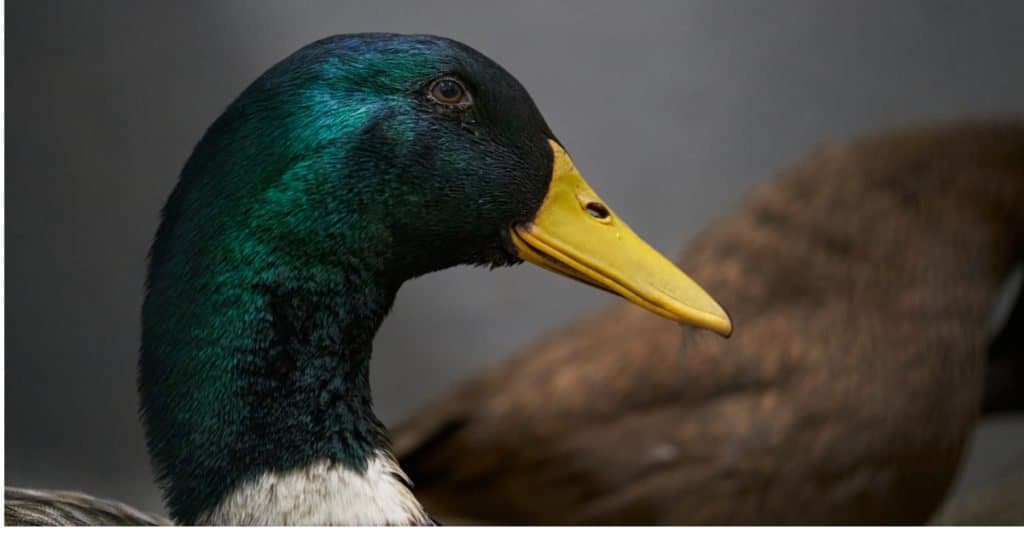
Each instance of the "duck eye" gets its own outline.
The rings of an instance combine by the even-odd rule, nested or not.
[[[429,90],[429,94],[433,100],[446,105],[468,105],[470,102],[469,94],[461,83],[455,79],[446,77],[437,80],[432,83]]]

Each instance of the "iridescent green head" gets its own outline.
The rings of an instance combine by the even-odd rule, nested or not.
[[[459,263],[506,263],[512,259],[502,241],[510,222],[528,221],[543,199],[550,179],[552,154],[548,142],[552,134],[524,88],[501,67],[465,45],[439,37],[366,34],[328,38],[309,45],[270,69],[246,90],[211,127],[183,171],[181,183],[175,195],[210,201],[198,214],[206,225],[215,221],[229,231],[243,233],[236,241],[261,250],[239,251],[244,255],[271,254],[276,261],[324,267],[382,269],[406,278]],[[166,217],[174,217],[177,206],[173,198]]]

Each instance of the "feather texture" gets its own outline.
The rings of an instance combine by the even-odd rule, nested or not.
[[[171,525],[168,519],[141,511],[120,502],[98,498],[80,492],[64,491],[49,491],[9,487],[5,487],[5,510],[4,523],[8,526],[86,526]]]

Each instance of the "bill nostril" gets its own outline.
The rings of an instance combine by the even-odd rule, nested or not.
[[[603,220],[607,220],[610,216],[610,211],[606,206],[598,202],[590,202],[586,204],[585,208],[589,215],[590,215],[596,219]]]

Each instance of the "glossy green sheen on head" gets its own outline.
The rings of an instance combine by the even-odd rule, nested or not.
[[[139,382],[147,441],[173,517],[183,523],[193,522],[237,484],[272,470],[287,470],[324,458],[361,469],[371,451],[387,443],[371,409],[368,370],[371,340],[404,280],[461,263],[500,265],[517,261],[508,246],[507,228],[531,219],[545,196],[552,168],[551,133],[523,86],[499,66],[465,45],[440,37],[362,34],[327,38],[307,46],[271,68],[245,90],[211,126],[191,155],[167,204],[152,250],[143,326]],[[428,97],[430,83],[442,76],[453,76],[464,84],[474,102],[468,107],[445,106]]]

